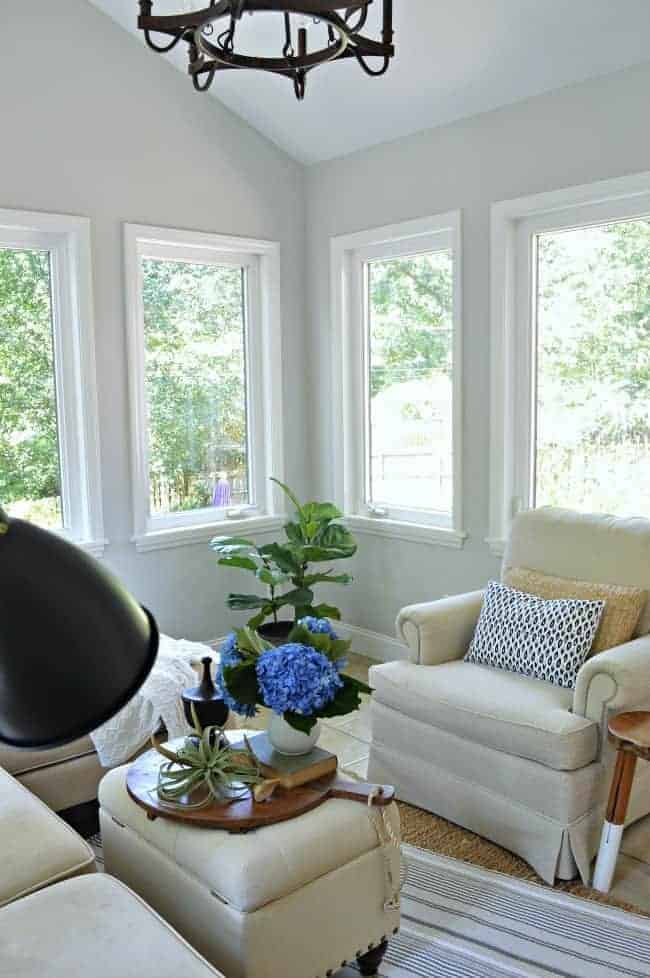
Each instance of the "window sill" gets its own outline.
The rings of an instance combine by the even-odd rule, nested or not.
[[[485,539],[485,543],[487,543],[490,553],[495,556],[503,557],[506,545],[506,539],[497,537],[489,537]]]
[[[204,524],[170,527],[137,535],[132,538],[138,553],[174,548],[208,542],[214,537],[220,535],[254,535],[274,532],[282,527],[285,521],[285,517],[273,516],[253,517],[237,520],[228,519]]]
[[[428,525],[387,519],[358,516],[350,516],[346,518],[346,523],[352,531],[386,538],[403,540],[423,544],[436,545],[461,550],[467,537],[465,532]]]

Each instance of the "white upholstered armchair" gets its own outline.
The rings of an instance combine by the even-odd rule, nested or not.
[[[372,737],[368,778],[374,782],[396,784],[400,799],[432,811],[495,842],[525,858],[547,882],[574,877],[577,869],[586,883],[597,848],[613,758],[604,730],[609,713],[638,708],[650,709],[650,601],[644,608],[633,640],[588,658],[578,675],[575,691],[497,669],[464,662],[482,604],[482,590],[404,608],[397,618],[397,629],[409,647],[409,660],[373,666],[370,681],[375,690],[371,707]],[[584,515],[551,507],[524,512],[515,520],[501,570],[520,566],[559,577],[602,584],[632,585],[650,590],[650,520]],[[628,818],[629,823],[650,812],[650,764],[638,767]]]

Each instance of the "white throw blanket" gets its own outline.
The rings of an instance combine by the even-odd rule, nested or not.
[[[151,672],[142,687],[121,711],[91,734],[100,762],[105,767],[112,767],[124,763],[143,746],[163,721],[170,738],[183,736],[190,731],[184,716],[180,695],[183,689],[197,685],[199,680],[192,664],[209,655],[216,661],[219,656],[207,645],[182,639],[176,640],[161,634],[157,658]]]

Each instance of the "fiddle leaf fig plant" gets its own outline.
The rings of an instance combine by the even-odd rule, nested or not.
[[[285,541],[258,546],[248,538],[215,536],[210,545],[218,556],[219,565],[250,571],[266,589],[266,594],[250,594],[232,593],[228,595],[227,606],[233,610],[249,610],[257,612],[248,621],[249,628],[257,628],[270,618],[277,623],[279,609],[288,606],[292,608],[295,622],[306,616],[340,619],[340,609],[325,603],[315,603],[314,586],[322,583],[348,585],[353,580],[350,574],[337,572],[333,566],[321,571],[311,565],[336,562],[352,557],[357,549],[357,544],[349,530],[337,521],[344,516],[333,503],[312,501],[302,504],[288,486],[273,478],[295,508],[295,515],[284,525]]]

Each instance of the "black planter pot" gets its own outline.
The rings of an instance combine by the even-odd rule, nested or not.
[[[294,626],[294,621],[284,621],[273,622],[264,624],[257,630],[261,637],[262,637],[277,647],[287,643],[289,635]]]

